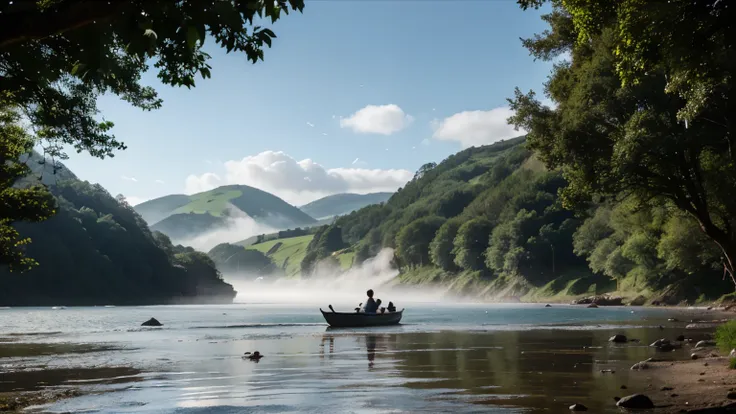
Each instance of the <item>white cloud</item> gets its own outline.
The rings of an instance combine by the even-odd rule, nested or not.
[[[315,126],[314,124],[310,122],[306,122],[306,125],[310,127],[314,127]]]
[[[164,184],[166,183],[162,180],[158,179],[154,181],[156,182],[155,183],[163,185]]]
[[[440,140],[453,141],[459,142],[463,148],[488,144],[526,134],[523,130],[516,131],[512,125],[507,124],[507,118],[513,115],[513,111],[507,107],[499,107],[486,111],[466,111],[455,114],[440,121],[436,120],[432,121],[432,126],[434,130],[433,138]]]
[[[351,163],[354,165],[360,161],[360,160],[359,158],[355,158],[355,160]]]
[[[130,177],[123,175],[122,174],[121,179],[128,181],[137,182],[138,180],[134,177]]]
[[[327,136],[328,134],[324,132],[322,134],[323,136]]]
[[[341,128],[349,128],[358,133],[373,134],[390,135],[402,130],[412,123],[414,118],[410,115],[406,114],[400,107],[394,104],[386,105],[369,105],[357,111],[349,117],[340,119],[340,124]]]
[[[327,195],[345,192],[366,193],[382,191],[393,191],[402,186],[413,177],[413,173],[403,169],[391,169],[341,168],[327,169],[310,159],[298,161],[283,152],[266,151],[256,155],[246,157],[238,161],[228,161],[224,163],[225,173],[224,178],[211,172],[200,175],[190,175],[185,181],[185,190],[189,194],[205,191],[227,184],[242,184],[252,186],[274,194],[295,205],[300,205]]]

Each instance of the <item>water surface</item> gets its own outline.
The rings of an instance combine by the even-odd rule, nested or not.
[[[648,384],[645,374],[627,370],[632,364],[656,354],[647,344],[660,337],[672,338],[683,333],[697,337],[705,334],[683,329],[689,319],[708,317],[676,310],[616,307],[592,309],[559,305],[544,309],[543,305],[439,305],[413,304],[407,309],[401,326],[358,329],[329,329],[315,306],[272,304],[237,304],[218,306],[107,307],[58,309],[40,308],[16,308],[0,310],[0,369],[4,372],[0,390],[77,387],[96,392],[37,409],[46,412],[337,412],[503,412],[568,412],[567,406],[575,402],[585,403],[593,412],[617,412],[612,397],[622,395],[621,384],[632,390],[645,390]],[[642,341],[623,345],[609,344],[606,339],[617,332]],[[258,350],[266,356],[258,363],[242,359],[243,352]],[[162,328],[142,328],[139,324],[153,316],[165,324]],[[656,356],[668,358],[683,357],[686,349]],[[674,316],[683,322],[667,321]]]

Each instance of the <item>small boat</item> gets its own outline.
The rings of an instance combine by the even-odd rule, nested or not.
[[[395,312],[375,313],[341,312],[325,312],[320,308],[321,313],[327,322],[331,327],[358,327],[381,326],[394,325],[399,324],[402,317],[403,310]]]

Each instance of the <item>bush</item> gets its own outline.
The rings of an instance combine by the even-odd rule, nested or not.
[[[727,353],[736,348],[736,320],[732,320],[718,327],[715,335],[716,341],[718,346],[722,351]]]
[[[729,368],[732,369],[736,369],[736,357],[732,357],[734,358],[730,358],[729,363]]]

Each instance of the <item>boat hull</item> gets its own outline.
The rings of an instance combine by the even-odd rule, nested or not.
[[[332,327],[362,327],[381,326],[396,325],[400,323],[402,317],[403,311],[371,314],[361,313],[356,313],[326,312],[321,309],[320,310],[327,323]]]

